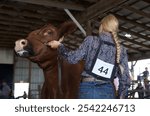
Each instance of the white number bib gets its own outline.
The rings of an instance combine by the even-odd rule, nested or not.
[[[109,63],[107,63],[97,58],[97,59],[92,70],[92,74],[93,73],[99,76],[107,78],[111,78],[111,75],[113,71],[114,65]]]

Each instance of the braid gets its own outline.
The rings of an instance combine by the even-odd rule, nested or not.
[[[99,28],[99,31],[100,33],[105,32],[111,32],[113,37],[114,43],[115,41],[116,49],[116,61],[119,67],[122,74],[123,74],[124,70],[124,69],[120,62],[121,53],[121,49],[119,39],[117,35],[119,24],[118,19],[113,15],[111,14],[105,17],[101,20],[101,24]]]
[[[120,70],[123,75],[124,69],[123,67],[120,63],[121,49],[119,39],[116,32],[112,32],[112,34],[114,41],[116,45],[116,52],[117,56],[116,54],[116,60],[119,65]]]
[[[116,45],[116,52],[117,56],[116,54],[116,60],[119,65],[120,61],[120,53],[121,55],[120,44],[119,39],[116,32],[112,32],[112,34],[114,41]]]

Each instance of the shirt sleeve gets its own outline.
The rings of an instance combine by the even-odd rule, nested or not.
[[[86,37],[82,44],[81,44],[79,48],[78,47],[75,51],[71,51],[68,49],[62,44],[58,47],[59,54],[70,63],[73,64],[75,64],[82,59],[84,59],[85,58],[87,54],[88,46],[90,45],[91,37],[89,36],[87,37]]]
[[[128,88],[130,87],[131,79],[129,74],[128,59],[127,53],[125,48],[123,48],[121,56],[121,58],[120,62],[124,69],[124,71],[122,75],[120,76],[119,81],[119,94],[121,98],[125,98],[126,95],[127,97]]]

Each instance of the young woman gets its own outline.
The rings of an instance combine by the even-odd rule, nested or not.
[[[79,99],[112,99],[116,98],[116,92],[119,97],[119,98],[123,98],[127,95],[127,91],[130,84],[130,79],[128,67],[128,60],[126,50],[123,46],[120,46],[119,39],[117,35],[119,23],[117,19],[114,15],[108,15],[101,20],[99,30],[99,36],[89,36],[85,38],[85,39],[78,49],[74,51],[70,51],[59,41],[52,41],[48,43],[48,45],[55,49],[58,48],[59,54],[64,57],[63,58],[67,59],[68,62],[74,64],[81,60],[81,59],[85,60],[85,63],[84,70],[81,75],[83,75],[82,76],[79,93]],[[119,78],[119,84],[118,91],[116,91],[113,82],[115,78]]]

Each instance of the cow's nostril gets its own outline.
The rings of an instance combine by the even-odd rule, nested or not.
[[[24,45],[26,44],[25,41],[22,41],[21,44]]]

